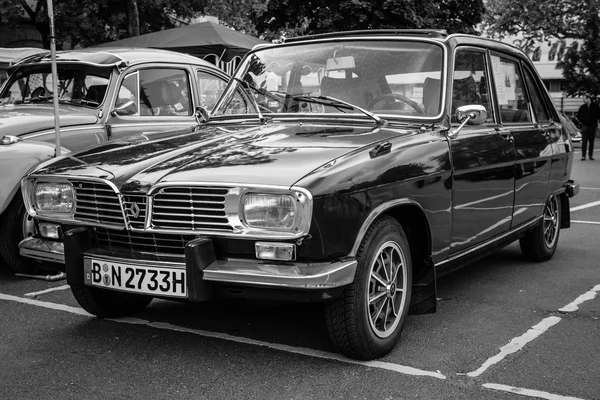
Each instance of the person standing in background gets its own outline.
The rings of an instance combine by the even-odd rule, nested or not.
[[[582,138],[582,161],[586,159],[586,151],[589,145],[589,159],[594,160],[593,156],[594,146],[594,141],[598,125],[598,121],[600,117],[600,109],[596,103],[592,102],[590,96],[584,96],[584,104],[579,109],[577,113],[577,118],[582,126],[581,130]]]

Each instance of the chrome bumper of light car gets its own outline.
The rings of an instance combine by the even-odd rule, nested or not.
[[[64,251],[64,244],[61,242],[47,241],[39,238],[31,237],[27,237],[19,243],[20,255],[38,260],[52,262],[61,264],[65,264]]]
[[[565,192],[566,193],[568,197],[573,197],[579,193],[580,187],[579,183],[577,183],[571,180],[569,180],[564,184]]]
[[[210,264],[203,272],[204,280],[209,281],[277,287],[297,289],[327,289],[339,287],[349,284],[353,281],[358,261],[352,260],[329,263],[307,264],[302,263],[284,264],[272,264],[255,261],[241,260],[218,260]]]

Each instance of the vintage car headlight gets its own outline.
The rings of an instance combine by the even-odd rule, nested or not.
[[[54,212],[71,213],[74,207],[74,193],[72,185],[69,183],[45,183],[41,182],[35,184],[34,191],[34,204],[37,210],[44,212]]]
[[[250,228],[266,228],[288,230],[292,229],[297,225],[298,211],[297,201],[292,195],[286,194],[281,195],[275,194],[259,194],[252,193],[244,195],[243,206],[243,214],[245,222]]]

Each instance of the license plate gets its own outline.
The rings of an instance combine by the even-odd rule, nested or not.
[[[163,267],[159,268],[99,260],[88,258],[84,258],[84,284],[92,286],[137,293],[149,294],[157,296],[180,297],[187,297],[186,282],[186,269]]]

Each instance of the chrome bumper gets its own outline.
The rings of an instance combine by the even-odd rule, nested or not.
[[[33,237],[27,237],[19,243],[19,251],[22,256],[36,259],[38,260],[63,264],[65,263],[64,252],[64,245],[62,242],[46,241],[42,239]]]
[[[308,264],[304,263],[277,264],[257,261],[256,260],[230,259],[228,260],[217,260],[209,264],[202,272],[202,280],[206,281],[268,287],[296,289],[332,289],[350,284],[354,279],[357,263],[355,259],[337,262]],[[107,254],[101,249],[92,249],[83,256],[112,263],[118,263],[132,265],[177,268],[186,269],[186,265],[182,259],[179,263],[175,258],[154,258],[149,255],[144,260],[135,260],[125,256],[121,257]]]
[[[297,289],[327,289],[345,286],[353,281],[358,261],[353,260],[314,264],[306,264],[296,263],[292,265],[281,265],[242,260],[213,261],[203,272],[203,279],[209,281],[255,285]]]

